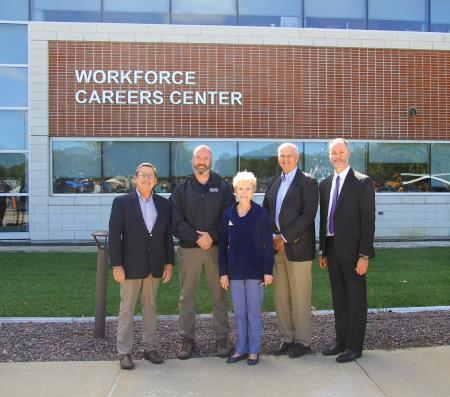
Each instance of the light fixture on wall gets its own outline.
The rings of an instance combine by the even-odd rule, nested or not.
[[[410,107],[408,111],[408,116],[409,116],[413,117],[417,115],[417,109],[414,107]]]

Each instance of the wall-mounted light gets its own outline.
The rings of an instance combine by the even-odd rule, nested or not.
[[[413,117],[417,115],[417,109],[414,107],[410,107],[412,108],[409,108],[408,112],[408,116],[409,116]]]

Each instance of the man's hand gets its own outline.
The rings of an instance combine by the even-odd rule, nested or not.
[[[199,247],[205,250],[207,250],[212,246],[213,242],[213,241],[208,232],[198,231],[197,232],[200,236],[197,240],[197,242],[196,242]]]
[[[171,264],[166,264],[164,267],[163,276],[162,274],[163,284],[167,283],[171,280],[173,273],[173,265]]]
[[[319,265],[321,269],[327,269],[328,265],[327,261],[327,257],[325,256],[320,255],[318,261],[319,261]]]
[[[358,275],[362,276],[366,274],[368,270],[369,260],[368,258],[364,258],[360,257],[357,262],[357,264],[355,270]]]
[[[119,265],[120,266],[114,266],[112,272],[113,270],[113,277],[116,282],[120,284],[122,284],[125,280],[125,272],[123,266]]]
[[[227,275],[224,275],[220,277],[220,284],[221,286],[226,292],[229,287],[229,280]]]
[[[285,248],[285,242],[281,235],[275,235],[275,236],[273,239],[273,245],[274,249],[278,252],[284,252]]]

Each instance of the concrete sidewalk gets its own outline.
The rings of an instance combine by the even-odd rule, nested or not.
[[[349,364],[336,364],[334,357],[324,357],[319,354],[312,354],[302,358],[292,360],[286,357],[263,356],[257,366],[249,367],[245,361],[230,365],[220,358],[195,358],[185,361],[167,359],[163,365],[154,365],[147,361],[137,361],[134,371],[121,371],[117,362],[54,362],[0,363],[0,396],[5,397],[38,396],[53,397],[85,397],[194,396],[273,396],[277,397],[292,396],[362,396],[366,397],[375,396],[450,396],[450,346],[390,351],[366,351],[361,359]]]

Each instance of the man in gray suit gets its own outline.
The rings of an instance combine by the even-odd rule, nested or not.
[[[273,284],[274,298],[280,336],[282,343],[274,352],[275,355],[289,354],[290,358],[299,357],[310,351],[311,339],[311,298],[312,284],[311,271],[312,261],[315,256],[315,229],[314,222],[318,204],[318,183],[311,175],[304,173],[297,167],[300,157],[297,146],[291,143],[284,143],[278,147],[278,161],[283,173],[273,177],[269,182],[263,205],[270,213],[274,235],[273,244],[276,251]]]

